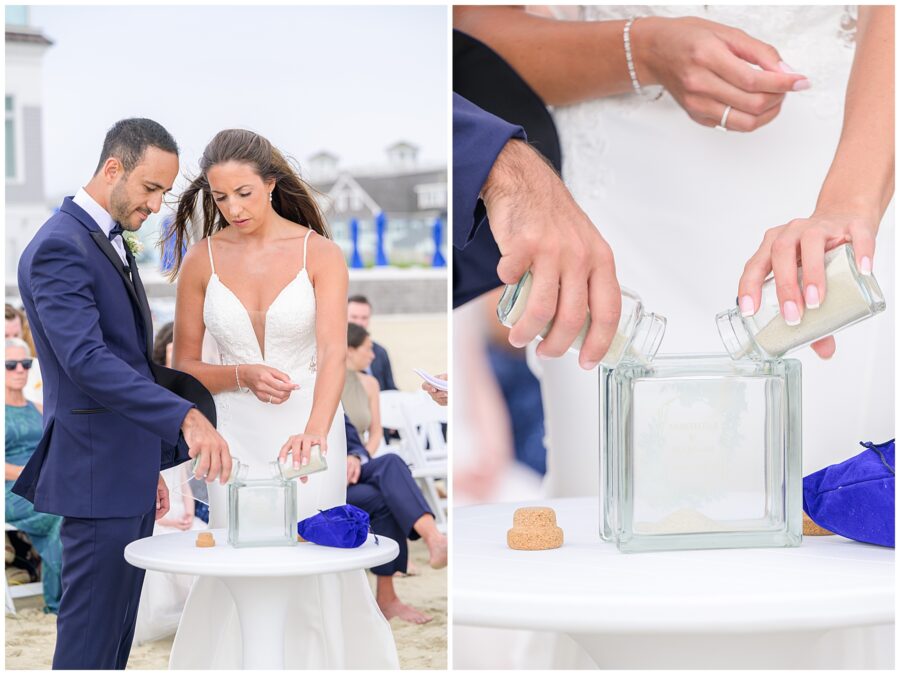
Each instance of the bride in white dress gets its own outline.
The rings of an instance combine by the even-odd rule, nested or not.
[[[669,321],[661,353],[724,352],[712,319],[718,311],[734,306],[739,276],[767,230],[813,212],[842,132],[842,110],[857,41],[856,9],[843,7],[591,6],[550,8],[542,18],[509,8],[455,8],[454,26],[486,43],[506,60],[551,105],[560,140],[564,178],[575,199],[601,231],[615,255],[617,280],[640,294],[649,310],[666,315]],[[809,348],[792,354],[803,366],[803,474],[857,454],[860,440],[884,441],[894,436],[894,257],[893,208],[880,203],[873,225],[881,221],[873,270],[886,296],[887,312],[836,336],[837,349],[832,359],[822,360]],[[658,86],[647,86],[642,96],[633,92],[622,43],[624,22],[634,17],[701,17],[726,34],[732,26],[752,37],[748,49],[772,69],[788,63],[812,84],[760,102],[772,106],[753,116],[729,114],[726,133],[714,129],[726,107],[700,95],[686,98],[678,82],[662,93]],[[554,497],[599,495],[600,400],[597,372],[580,369],[575,353],[555,359],[528,359],[542,382],[548,461],[545,493]],[[518,635],[512,665],[535,667],[587,666],[573,643],[536,641]],[[893,183],[893,86],[891,82],[871,120],[884,120],[888,104],[891,129],[874,142],[890,148],[890,174],[875,177]],[[882,71],[872,58],[875,49],[893,64],[893,52],[883,34],[869,40],[866,71],[856,74],[858,84]],[[646,46],[639,18],[632,25],[632,45],[639,80]],[[692,45],[678,45],[670,32],[669,52],[654,55],[673,67]],[[855,188],[870,167],[859,166],[859,175],[846,186]],[[878,19],[893,25],[893,15]],[[873,166],[884,158],[872,156]]]
[[[278,150],[261,136],[243,129],[221,131],[204,150],[200,175],[182,195],[173,228],[177,252],[188,239],[198,196],[202,199],[202,239],[177,260],[173,274],[178,274],[174,351],[174,366],[195,376],[215,395],[219,432],[228,443],[232,456],[250,466],[251,475],[266,476],[266,465],[290,451],[296,461],[306,460],[313,445],[327,452],[328,471],[311,476],[298,487],[298,520],[346,502],[346,442],[340,397],[345,369],[347,271],[342,252],[329,238],[327,227],[309,190]],[[378,608],[364,570],[293,579],[283,589],[289,601],[284,651],[285,668],[398,668],[398,659],[391,629]],[[213,578],[200,577],[191,590],[173,646],[170,669],[238,668],[241,662],[240,628],[235,607],[225,586]],[[224,485],[210,483],[210,527],[227,527],[227,512]]]

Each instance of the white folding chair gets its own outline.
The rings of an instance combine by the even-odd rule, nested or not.
[[[447,459],[447,447],[442,425],[447,424],[447,408],[439,405],[423,392],[419,392],[410,396],[405,402],[407,413],[410,421],[415,426],[419,446],[423,452],[423,459],[428,463]]]
[[[401,443],[398,449],[399,453],[409,465],[412,475],[421,487],[425,498],[434,513],[438,528],[442,531],[446,531],[447,519],[446,515],[447,503],[438,493],[436,483],[440,480],[447,481],[446,445],[440,432],[440,422],[437,422],[437,434],[440,438],[441,449],[436,449],[434,458],[429,458],[425,450],[425,444],[420,438],[420,428],[423,439],[428,437],[428,426],[436,414],[422,407],[417,394],[397,391],[383,391],[380,395],[381,420],[384,427],[396,429],[401,437]]]
[[[16,614],[14,599],[39,595],[43,594],[43,584],[40,582],[34,582],[10,586],[4,577],[6,610],[13,614]],[[17,531],[16,527],[6,522],[5,527],[5,531]]]

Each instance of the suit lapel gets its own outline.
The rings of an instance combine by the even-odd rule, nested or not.
[[[140,302],[133,285],[126,272],[121,259],[106,234],[99,230],[97,231],[90,231],[90,235],[101,250],[110,261],[124,282],[129,293],[136,305],[140,306]]]
[[[147,358],[151,358],[152,350],[151,325],[149,308],[142,284],[139,293],[134,282],[129,278],[121,259],[106,234],[101,231],[93,231],[89,234],[101,250],[110,261],[122,279],[132,300],[139,310],[143,325],[145,337]],[[138,284],[139,278],[135,271],[137,267],[126,243],[126,259]]]
[[[138,271],[138,267],[131,251],[126,242],[125,246],[126,252],[126,259],[130,268],[135,292],[137,297],[142,319],[144,324],[148,359],[152,354],[153,350],[152,319],[148,299]]]

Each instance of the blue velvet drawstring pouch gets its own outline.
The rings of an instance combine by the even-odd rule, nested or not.
[[[804,478],[803,483],[803,507],[808,516],[818,525],[834,533],[862,542],[891,547],[895,546],[895,441],[878,444],[867,442],[859,443],[867,449],[851,459],[825,468]]]
[[[343,548],[355,548],[361,546],[366,540],[370,526],[369,515],[364,511],[354,506],[347,504],[321,511],[317,514],[298,522],[297,531],[302,538],[308,541],[319,545]]]

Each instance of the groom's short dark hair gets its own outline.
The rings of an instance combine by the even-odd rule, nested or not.
[[[95,171],[95,175],[99,172],[108,158],[114,157],[120,161],[126,174],[130,173],[140,161],[149,146],[157,147],[161,150],[177,155],[179,151],[176,141],[164,127],[155,121],[145,118],[129,118],[117,122],[106,134],[99,162]]]

